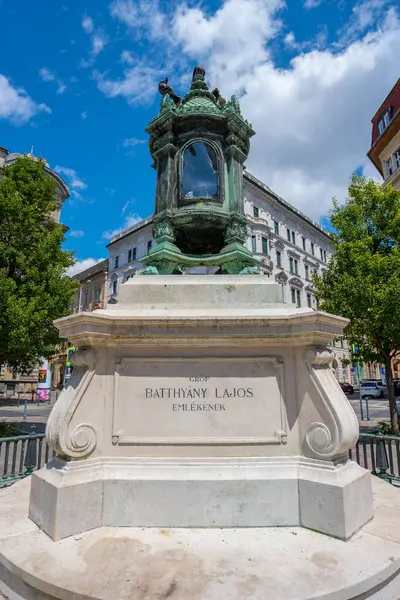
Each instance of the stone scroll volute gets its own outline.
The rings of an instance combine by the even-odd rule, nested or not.
[[[46,438],[48,443],[58,454],[69,460],[87,458],[95,449],[97,442],[97,430],[91,423],[80,423],[72,428],[71,423],[74,416],[93,378],[96,355],[94,349],[80,349],[72,354],[71,359],[74,369],[68,387],[62,391],[49,417],[46,429]]]
[[[316,421],[309,424],[306,429],[305,438],[305,443],[312,455],[317,458],[327,460],[346,455],[349,449],[355,445],[359,434],[359,427],[357,418],[348,400],[344,394],[330,367],[334,357],[333,353],[324,347],[313,347],[307,349],[304,355],[304,361],[319,402],[319,412],[328,416],[325,422]]]

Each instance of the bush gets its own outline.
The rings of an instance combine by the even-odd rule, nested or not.
[[[3,437],[11,437],[15,435],[14,428],[14,424],[3,420],[4,421],[0,421],[0,438]]]
[[[383,435],[394,435],[392,428],[391,423],[386,421],[379,421],[378,424],[379,433]]]

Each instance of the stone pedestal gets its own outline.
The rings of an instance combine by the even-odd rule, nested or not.
[[[259,276],[160,276],[134,278],[120,287],[119,303],[104,310],[72,315],[56,322],[61,334],[80,349],[72,356],[75,367],[69,387],[62,393],[48,420],[47,439],[60,456],[32,477],[29,517],[55,540],[102,526],[175,527],[229,527],[302,526],[346,540],[373,516],[370,474],[347,458],[348,449],[358,440],[358,421],[331,370],[332,355],[325,346],[343,331],[344,319],[309,309],[282,304],[282,287]]]

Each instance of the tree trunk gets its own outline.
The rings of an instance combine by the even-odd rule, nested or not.
[[[385,360],[386,380],[387,387],[388,391],[389,407],[390,416],[392,431],[393,435],[399,436],[400,433],[399,428],[399,424],[397,414],[396,404],[394,392],[393,381],[392,364],[390,355],[388,355]]]

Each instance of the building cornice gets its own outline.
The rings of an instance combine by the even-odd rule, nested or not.
[[[374,115],[371,120],[372,123],[378,117],[382,111],[384,107],[392,95],[393,95],[397,88],[400,84],[400,78],[399,78],[390,91]]]
[[[150,216],[122,231],[111,239],[110,243],[105,246],[109,248],[115,243],[120,241],[132,233],[136,232],[140,230],[153,223],[153,216]]]
[[[270,189],[268,186],[259,180],[253,175],[246,170],[244,173],[244,179],[258,189],[266,193],[281,206],[305,222],[309,226],[315,230],[320,234],[324,235],[331,244],[332,240],[331,234],[299,210]]]

